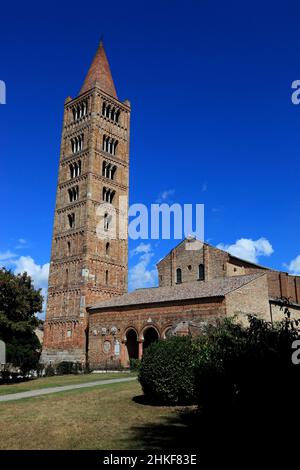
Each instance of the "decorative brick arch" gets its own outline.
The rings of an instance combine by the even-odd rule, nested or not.
[[[138,339],[139,337],[138,329],[135,326],[131,325],[127,327],[126,327],[122,335],[122,341],[125,342],[127,341],[127,334],[130,330],[134,330],[137,336]]]
[[[156,325],[152,324],[147,324],[141,331],[140,339],[143,346],[143,350],[149,346],[152,343],[159,340],[161,338],[161,334],[159,330]]]
[[[152,323],[147,323],[141,328],[139,337],[140,341],[144,341],[144,334],[148,329],[153,328],[155,330],[156,330],[159,340],[162,336],[160,331],[156,324]]]
[[[161,338],[164,339],[166,339],[167,338],[166,333],[167,332],[173,328],[173,325],[172,324],[168,324],[166,327],[165,325],[163,329],[162,327],[162,334]]]
[[[130,359],[138,359],[140,354],[139,342],[139,338],[138,333],[136,328],[132,326],[126,328],[122,337],[121,350],[121,361],[122,365],[127,366],[130,364]]]

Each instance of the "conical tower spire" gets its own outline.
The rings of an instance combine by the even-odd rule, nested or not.
[[[108,60],[104,48],[103,41],[101,40],[91,65],[85,79],[79,94],[83,94],[95,86],[96,82],[100,89],[106,93],[117,99],[117,94],[112,77]]]

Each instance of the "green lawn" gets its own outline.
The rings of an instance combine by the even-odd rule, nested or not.
[[[133,398],[142,394],[139,382],[109,384],[88,389],[83,389],[0,404],[0,424],[2,431],[0,443],[0,449],[139,449],[151,449],[167,447],[171,435],[173,447],[175,435],[181,443],[183,436],[187,437],[187,427],[178,418],[178,409],[173,407],[161,407],[142,404],[140,399]],[[64,378],[57,378],[62,383],[66,383]],[[49,379],[44,379],[49,386]],[[78,380],[83,378],[73,377]]]
[[[9,385],[5,384],[0,386],[0,395],[27,391],[31,390],[35,390],[43,388],[52,387],[75,384],[102,380],[114,378],[123,378],[137,375],[134,373],[107,373],[90,374],[74,375],[69,375],[49,377],[45,377]]]

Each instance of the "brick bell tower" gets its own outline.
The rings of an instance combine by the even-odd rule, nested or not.
[[[127,196],[122,198],[122,213],[127,222],[129,167],[130,105],[128,100],[122,102],[118,99],[104,47],[101,41],[78,96],[73,99],[69,97],[65,100],[54,223],[46,316],[44,331],[44,341],[41,362],[78,361],[82,363],[88,360],[88,320],[86,307],[99,300],[122,294],[127,291],[128,251],[127,237],[119,237],[120,213],[120,196]],[[116,215],[116,235],[112,240],[110,232],[112,220],[111,212],[99,210],[99,206],[104,207],[104,203],[112,208]]]

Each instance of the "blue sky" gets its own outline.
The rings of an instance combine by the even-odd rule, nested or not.
[[[131,145],[130,201],[148,205],[163,197],[166,202],[205,204],[205,237],[212,245],[218,245],[268,266],[300,273],[299,219],[300,213],[299,168],[300,107],[291,103],[291,83],[300,77],[300,56],[299,3],[216,1],[115,1],[111,3],[97,0],[89,2],[85,11],[82,2],[20,2],[17,6],[10,3],[1,6],[0,53],[1,60],[0,79],[7,83],[7,105],[0,105],[1,153],[2,166],[0,192],[1,202],[0,261],[18,270],[27,267],[32,273],[38,285],[46,286],[54,209],[64,99],[69,95],[76,97],[102,34],[120,100],[129,98],[132,104]],[[131,285],[152,285],[155,281],[155,263],[178,242],[173,240],[153,242],[130,242]]]

